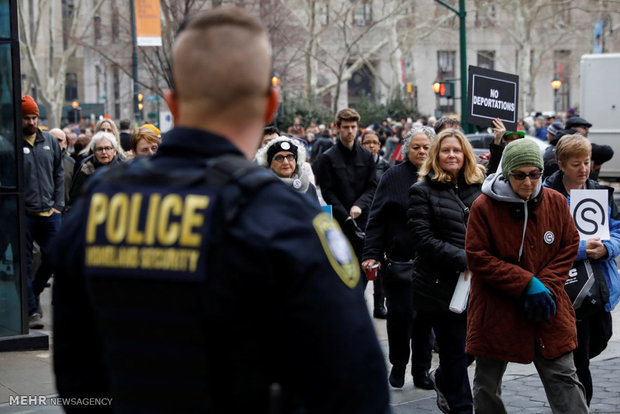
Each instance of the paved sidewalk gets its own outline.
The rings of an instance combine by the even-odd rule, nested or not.
[[[0,353],[0,413],[44,413],[55,414],[63,412],[61,407],[35,405],[23,406],[9,405],[10,396],[46,396],[51,397],[56,395],[52,370],[52,358],[51,351],[10,352]],[[614,334],[606,350],[599,356],[592,360],[591,366],[594,382],[594,393],[591,408],[591,413],[620,414],[620,306],[613,312],[614,326]],[[533,365],[509,364],[503,382],[503,397],[508,413],[523,414],[533,413],[540,414],[551,413],[540,381]],[[403,389],[391,389],[391,400],[394,414],[431,413],[440,413],[435,401],[436,397],[435,392],[413,388],[412,377],[408,375]],[[49,289],[40,297],[44,315],[45,333],[51,334],[51,315]],[[375,328],[386,358],[386,363],[389,371],[390,366],[387,360],[387,337],[385,321],[374,319]],[[372,305],[371,286],[366,295],[370,308]],[[433,354],[432,367],[438,366],[438,356]],[[469,370],[470,382],[473,378],[473,365]],[[50,337],[50,349],[54,338]]]
[[[606,350],[600,355],[591,361],[591,370],[594,384],[593,397],[590,408],[590,413],[620,414],[620,305],[612,313],[614,332]],[[543,387],[533,364],[523,364],[509,363],[503,379],[503,400],[509,414],[550,414],[551,410],[548,404]],[[436,404],[436,391],[428,391],[414,388],[411,376],[407,374],[405,384],[402,389],[391,388],[391,399],[393,414],[441,413]],[[376,330],[386,357],[388,372],[391,367],[387,359],[387,333],[384,321],[374,319]],[[368,288],[366,293],[366,297],[370,310],[372,306],[372,288]],[[433,369],[439,364],[438,355],[434,353],[432,364]],[[474,364],[468,368],[470,382],[473,382]],[[410,374],[410,365],[406,371]]]

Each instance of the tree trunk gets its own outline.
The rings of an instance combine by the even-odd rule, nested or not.
[[[315,32],[316,14],[316,0],[308,0],[309,21],[308,34],[308,39],[306,45],[305,56],[305,68],[306,72],[305,81],[305,88],[304,95],[306,99],[310,99],[314,95],[313,78],[315,75],[313,69],[313,57],[315,53],[316,36]]]

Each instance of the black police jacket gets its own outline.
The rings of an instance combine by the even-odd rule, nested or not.
[[[67,217],[60,239],[54,287],[54,368],[60,397],[111,397],[114,412],[297,413],[389,413],[385,364],[361,290],[359,266],[344,236],[331,220],[303,196],[275,179],[265,183],[239,207],[240,186],[233,182],[219,187],[197,179],[205,175],[205,161],[226,154],[241,158],[241,153],[225,138],[198,130],[177,128],[166,134],[157,154],[149,161],[135,160],[110,171],[97,172]],[[243,158],[241,172],[248,166],[266,171]],[[67,412],[80,412],[80,406],[66,406]]]

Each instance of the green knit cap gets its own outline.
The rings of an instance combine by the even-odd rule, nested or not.
[[[509,178],[509,174],[520,167],[530,166],[537,167],[543,170],[543,161],[540,148],[535,142],[526,138],[518,139],[508,144],[504,149],[501,163],[503,176],[507,181]]]

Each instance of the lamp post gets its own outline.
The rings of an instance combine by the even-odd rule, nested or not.
[[[459,8],[458,10],[444,0],[434,0],[436,1],[456,14],[459,18],[459,44],[460,64],[461,92],[460,90],[461,108],[461,125],[464,133],[473,132],[473,127],[466,122],[467,106],[467,95],[468,91],[467,86],[467,79],[468,74],[467,69],[467,53],[466,30],[466,17],[465,0],[459,0]]]
[[[557,95],[558,91],[562,84],[562,81],[557,78],[558,77],[553,77],[555,78],[551,81],[551,87],[553,88],[554,92],[554,111],[557,112],[558,110],[558,106]]]
[[[71,105],[74,110],[74,124],[77,125],[78,123],[78,113],[77,111],[79,107],[79,102],[77,101],[72,101]]]

